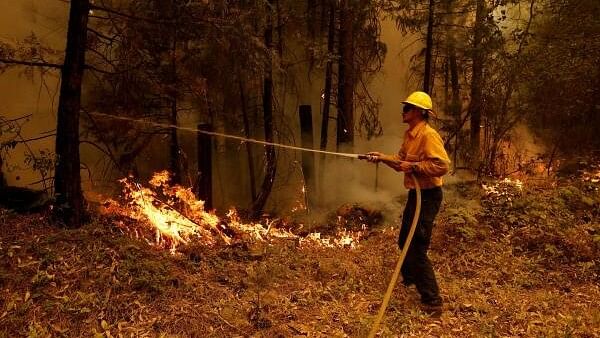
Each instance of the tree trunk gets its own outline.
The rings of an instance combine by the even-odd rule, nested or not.
[[[251,193],[251,199],[253,203],[256,199],[256,176],[254,166],[254,158],[252,150],[252,144],[249,142],[245,142],[246,151],[248,160],[248,166],[250,183]],[[242,79],[240,74],[239,83],[240,97],[241,103],[242,115],[244,127],[244,134],[246,138],[251,138],[251,133],[248,113],[246,104],[245,91]]]
[[[354,12],[351,6],[351,0],[344,0],[340,12],[340,33],[339,38],[340,60],[338,74],[338,105],[337,128],[337,144],[338,148],[342,145],[352,147],[354,139],[354,127],[353,104],[355,81],[354,56],[354,39],[353,34]]]
[[[449,99],[450,97],[449,93],[450,89],[450,77],[449,64],[449,60],[447,57],[444,62],[443,68],[444,78],[444,106],[447,112],[448,111],[449,111],[450,106],[449,105]]]
[[[429,0],[428,21],[426,37],[426,50],[425,61],[424,80],[423,91],[427,93],[431,93],[432,67],[433,36],[434,22],[434,13],[435,5],[434,0]]]
[[[314,42],[316,35],[316,18],[317,14],[316,11],[317,7],[316,0],[307,0],[306,4],[307,4],[306,12],[307,24],[307,31],[308,31],[311,42]]]
[[[272,14],[268,14],[267,25],[264,34],[264,39],[268,54],[267,61],[263,83],[263,112],[265,139],[268,142],[273,142],[274,139],[273,134],[274,127],[273,122],[273,90],[272,67],[273,27]],[[252,207],[252,218],[259,218],[262,214],[273,185],[276,174],[276,156],[274,146],[265,146],[265,174],[261,185],[261,189]],[[272,5],[272,1],[268,0],[269,11],[271,11]]]
[[[171,55],[171,85],[170,92],[171,90],[170,124],[175,127],[170,128],[170,170],[172,175],[171,178],[172,183],[176,184],[180,184],[182,180],[181,174],[180,157],[180,149],[176,126],[178,125],[177,94],[178,83],[177,66],[177,26],[174,27]],[[177,6],[173,1],[171,6]]]
[[[7,184],[6,183],[3,171],[3,160],[1,152],[0,155],[0,189],[5,188],[3,187]]]
[[[484,56],[482,43],[484,32],[484,26],[487,14],[485,0],[477,0],[472,57],[471,98],[469,108],[471,135],[470,133],[471,153],[472,157],[471,166],[477,170],[480,164],[481,156],[480,146],[481,140],[480,131],[481,119],[483,75]]]
[[[335,18],[336,8],[335,1],[331,0],[329,2],[329,14],[327,47],[328,55],[325,72],[325,84],[323,96],[323,104],[320,139],[320,150],[327,150],[331,102],[333,75],[333,57],[335,45],[335,41],[336,23]],[[318,179],[320,192],[319,196],[325,196],[324,191],[324,178],[326,158],[326,154],[321,154],[319,160],[319,175]]]
[[[316,188],[314,173],[315,173],[314,163],[315,153],[302,152],[302,171],[304,182],[304,193],[307,211],[309,211],[315,206]],[[312,109],[310,105],[301,105],[299,108],[299,113],[301,133],[301,143],[302,147],[312,149],[314,146],[313,127],[312,118]]]
[[[450,113],[454,120],[456,131],[453,159],[455,168],[458,166],[457,160],[458,150],[460,146],[460,130],[462,127],[462,106],[460,96],[460,87],[456,51],[453,39],[450,39],[449,54],[449,66],[450,74],[451,92],[452,92]]]
[[[181,184],[180,155],[180,149],[177,131],[176,127],[170,127],[170,140],[169,144],[170,154],[170,164],[171,178],[171,182],[175,184]],[[172,98],[171,102],[170,125],[177,126],[178,122],[177,102],[176,98]]]
[[[333,1],[331,1],[329,17],[328,40],[328,56],[325,73],[325,86],[323,96],[323,105],[321,129],[320,144],[320,150],[326,150],[328,141],[328,132],[330,115],[332,83],[333,63],[332,57],[334,52],[335,26],[335,5]]]
[[[197,193],[198,198],[204,201],[205,210],[209,210],[213,208],[213,187],[212,183],[213,179],[212,170],[212,136],[198,132],[197,139],[197,166],[199,175]],[[197,128],[200,130],[213,131],[211,124],[200,124]]]
[[[56,202],[56,214],[66,227],[79,227],[82,223],[84,216],[84,200],[81,187],[79,141],[79,122],[81,103],[81,92],[85,61],[88,16],[89,10],[89,0],[71,0],[64,65],[61,72],[61,83],[58,107],[56,145],[55,151],[57,157],[55,171],[54,187]]]

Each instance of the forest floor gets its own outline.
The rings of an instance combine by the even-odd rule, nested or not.
[[[228,245],[186,247],[174,255],[153,246],[145,241],[125,236],[112,218],[98,215],[82,229],[66,230],[55,227],[44,213],[23,215],[0,209],[0,337],[238,337],[365,337],[371,326],[392,273],[399,251],[396,245],[398,223],[391,220],[370,228],[355,248],[330,248],[285,238]],[[397,285],[382,325],[381,337],[419,336],[504,337],[556,336],[565,337],[600,337],[600,214],[599,172],[583,171],[569,180],[512,181],[459,184],[447,187],[446,199],[437,221],[430,253],[444,300],[444,310],[441,318],[432,318],[420,310],[417,291]]]

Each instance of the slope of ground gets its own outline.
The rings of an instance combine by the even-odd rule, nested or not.
[[[354,248],[328,248],[292,239],[273,239],[267,242],[238,243],[231,246],[184,246],[178,255],[157,249],[144,241],[127,237],[110,219],[98,216],[88,225],[78,230],[56,229],[44,214],[20,215],[1,209],[0,221],[0,337],[88,337],[234,337],[239,336],[280,337],[364,337],[368,333],[391,275],[398,252],[396,245],[397,225],[389,224],[373,230]],[[600,331],[600,232],[597,190],[573,185],[538,185],[522,191],[509,182],[491,184],[482,189],[477,185],[458,185],[450,190],[436,228],[431,252],[445,303],[442,318],[434,319],[421,312],[416,290],[397,286],[382,326],[382,337],[411,336],[477,337],[482,336],[563,336],[596,337]]]

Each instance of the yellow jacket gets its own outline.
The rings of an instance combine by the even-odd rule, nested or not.
[[[414,164],[414,173],[422,189],[432,188],[442,186],[443,183],[442,176],[448,172],[449,168],[450,160],[446,152],[441,136],[431,127],[424,120],[411,129],[407,130],[404,136],[404,140],[398,155],[399,160],[411,162]],[[407,189],[414,189],[415,185],[410,175],[405,175],[404,184]]]

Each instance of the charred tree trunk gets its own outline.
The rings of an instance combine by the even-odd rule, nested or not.
[[[169,146],[170,152],[170,170],[172,175],[171,178],[172,183],[176,184],[180,184],[182,180],[181,174],[180,157],[180,148],[177,131],[178,119],[177,101],[178,101],[177,89],[178,85],[177,64],[177,27],[175,26],[173,31],[173,35],[171,55],[171,73],[170,78],[171,83],[170,94],[171,98],[170,117],[170,123],[173,127],[170,130],[170,142]],[[173,1],[172,6],[177,6]]]
[[[256,199],[257,192],[256,191],[256,177],[254,165],[254,159],[251,142],[246,142],[245,145],[247,155],[248,165],[250,183],[251,195],[251,199],[253,203]],[[244,87],[243,82],[240,75],[239,83],[240,97],[241,103],[242,115],[244,127],[244,134],[246,138],[251,138],[251,133],[248,113],[246,103],[245,91]]]
[[[6,185],[6,183],[3,171],[3,159],[1,153],[0,155],[0,189],[4,188]]]
[[[340,31],[339,40],[340,60],[338,74],[338,105],[337,128],[337,144],[338,148],[343,145],[352,147],[354,139],[354,113],[353,109],[355,80],[354,57],[354,35],[353,33],[354,13],[351,0],[344,0],[340,12]]]
[[[454,166],[458,167],[457,158],[458,150],[460,146],[460,130],[462,126],[461,120],[462,106],[460,98],[460,87],[456,51],[453,40],[451,39],[449,49],[449,65],[451,89],[452,94],[451,101],[451,107],[450,112],[455,121],[456,134],[455,139],[454,152],[453,156]]]
[[[328,141],[328,133],[330,114],[332,87],[333,61],[335,30],[335,5],[333,1],[331,1],[329,17],[328,40],[328,57],[325,72],[325,86],[323,96],[323,106],[321,126],[320,147],[321,150],[326,150]]]
[[[446,39],[447,58],[446,67],[446,101],[450,101],[447,105],[447,109],[454,121],[453,124],[454,145],[453,150],[453,158],[454,168],[458,167],[458,151],[460,147],[460,132],[465,122],[462,117],[462,105],[460,95],[459,71],[457,59],[455,32],[451,29],[448,29]],[[445,13],[453,13],[453,0],[446,0],[443,2]],[[446,19],[448,24],[454,25],[455,21],[451,16],[447,16]],[[451,142],[450,138],[447,143]],[[450,93],[448,93],[448,89],[450,89]]]
[[[327,46],[328,56],[325,72],[325,81],[323,97],[323,102],[320,141],[320,150],[326,150],[327,148],[329,134],[328,133],[330,116],[333,76],[333,59],[335,44],[336,21],[335,20],[336,8],[335,1],[331,0],[329,2],[329,14]],[[324,185],[323,183],[325,170],[326,154],[321,154],[319,161],[319,176],[318,180],[319,184],[319,188],[321,191],[320,196],[324,196]]]
[[[85,56],[87,37],[87,28],[89,8],[89,0],[72,0],[70,8],[66,48],[64,63],[61,73],[61,83],[58,107],[56,145],[55,151],[57,157],[55,171],[54,189],[56,201],[56,216],[68,227],[78,227],[82,224],[84,216],[84,200],[81,185],[79,143],[79,123],[81,103],[81,92],[83,76],[85,65]]]
[[[198,182],[198,192],[197,194],[198,198],[204,201],[205,210],[213,209],[212,188],[212,139],[210,135],[198,133],[197,156],[198,166],[198,173],[199,177]],[[197,129],[201,130],[212,131],[212,126],[209,124],[200,124]]]
[[[307,26],[307,30],[309,34],[311,41],[314,41],[316,36],[316,29],[315,31],[317,20],[317,11],[316,13],[317,7],[316,0],[308,0],[307,3],[306,15],[307,21],[306,20]]]
[[[426,37],[426,48],[425,63],[424,78],[423,91],[429,94],[432,86],[431,82],[432,80],[432,58],[433,44],[434,14],[435,4],[434,0],[429,0],[428,21]]]
[[[267,62],[265,70],[265,75],[263,81],[263,112],[265,139],[268,142],[273,142],[274,139],[273,134],[274,129],[273,118],[273,89],[272,66],[273,36],[273,29],[272,14],[268,14],[267,25],[265,29],[264,36],[265,45],[267,48]],[[265,146],[265,173],[259,194],[253,204],[252,211],[253,218],[259,218],[262,214],[273,185],[276,174],[276,156],[274,146]],[[269,11],[271,11],[272,5],[272,1],[268,0]]]
[[[470,124],[470,134],[471,152],[472,158],[471,165],[474,169],[478,169],[480,165],[481,155],[480,146],[481,142],[480,129],[481,121],[483,74],[484,57],[482,44],[484,33],[484,27],[487,14],[485,0],[477,0],[472,57],[472,68],[471,91],[469,108]]]
[[[444,78],[444,106],[447,111],[448,111],[449,105],[449,100],[450,94],[449,96],[450,84],[449,63],[448,57],[444,62],[443,68]]]
[[[314,160],[315,153],[303,152],[302,155],[302,170],[304,181],[304,194],[307,198],[306,199],[307,203],[306,207],[308,211],[315,206],[315,199],[316,187],[314,173],[315,173]],[[310,105],[301,105],[299,109],[300,124],[301,130],[301,141],[302,147],[312,149],[314,146],[313,127],[312,118],[312,110]]]
[[[170,128],[170,139],[169,143],[170,155],[170,163],[171,179],[172,183],[177,184],[181,184],[180,159],[180,149],[176,126],[178,123],[178,119],[177,102],[176,98],[172,98],[171,103],[170,123],[173,127]]]
[[[284,39],[283,38],[284,33],[283,31],[284,25],[282,21],[281,9],[280,2],[279,0],[273,0],[269,1],[269,2],[272,7],[271,1],[275,1],[276,17],[276,28],[275,26],[277,33],[277,51],[279,56],[283,55],[283,47],[284,49],[283,43]],[[271,27],[272,31],[273,27]]]

